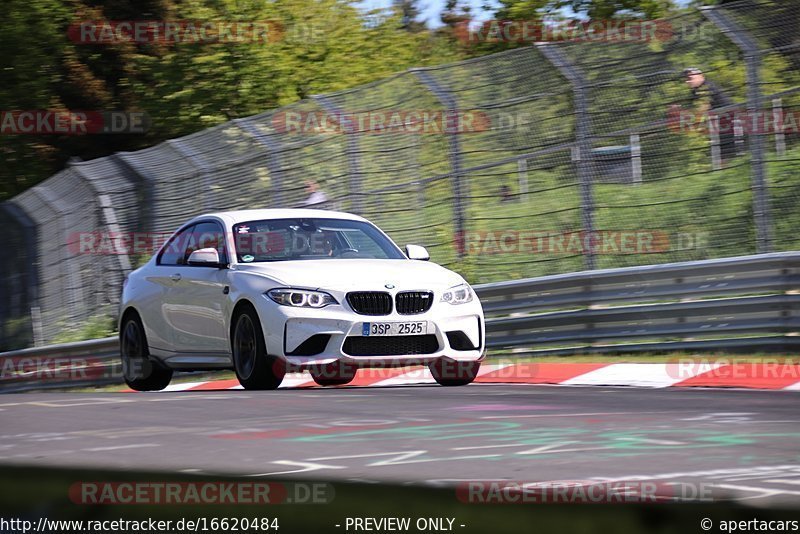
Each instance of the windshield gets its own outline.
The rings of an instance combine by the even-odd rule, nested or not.
[[[405,259],[405,255],[387,238],[371,224],[353,220],[313,218],[258,220],[236,224],[233,228],[238,261],[245,263],[315,259],[359,258],[382,259]]]

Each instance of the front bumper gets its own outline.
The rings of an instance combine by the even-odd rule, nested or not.
[[[485,328],[482,309],[478,300],[459,305],[437,302],[424,314],[402,315],[394,311],[388,315],[376,316],[360,315],[340,304],[327,306],[321,309],[299,308],[278,305],[266,297],[259,299],[256,307],[261,321],[268,353],[284,358],[288,363],[301,368],[340,362],[360,367],[387,367],[414,364],[426,364],[443,357],[459,362],[480,361],[484,355]],[[381,354],[352,355],[352,350],[347,350],[345,343],[348,338],[363,338],[362,330],[364,322],[375,323],[413,322],[426,321],[428,325],[427,335],[435,336],[436,344],[429,337],[427,347],[436,347],[435,351],[424,354],[386,354],[385,348]],[[314,354],[306,355],[297,355],[298,350],[308,352],[309,344]],[[315,336],[320,343],[304,343]],[[353,340],[350,344],[357,343],[361,340]],[[464,335],[453,335],[459,331]]]

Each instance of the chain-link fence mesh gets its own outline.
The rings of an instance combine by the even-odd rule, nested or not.
[[[0,212],[16,255],[4,258],[0,295],[6,306],[0,315],[3,348],[50,341],[94,315],[114,312],[124,275],[147,258],[127,242],[96,240],[90,236],[170,231],[198,213],[245,208],[298,207],[309,204],[314,185],[323,197],[315,207],[355,212],[374,221],[400,244],[415,243],[429,247],[433,260],[462,272],[471,282],[478,283],[595,268],[629,266],[795,249],[800,245],[800,134],[800,3],[771,0],[742,0],[659,21],[649,39],[540,43],[450,65],[411,70],[362,87],[315,97],[136,152],[77,163],[5,204]],[[684,73],[689,67],[701,71],[707,83],[693,92]]]

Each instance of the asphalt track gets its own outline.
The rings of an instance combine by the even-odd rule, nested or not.
[[[726,495],[755,504],[786,504],[800,507],[800,392],[692,389],[661,389],[475,384],[465,387],[416,386],[372,388],[291,389],[265,392],[217,391],[141,393],[47,393],[2,395],[0,401],[0,459],[1,464],[156,470],[191,473],[291,477],[320,480],[385,481],[443,486],[465,481],[504,480],[532,482],[578,480],[650,480],[683,487],[682,494],[713,491],[715,499]]]

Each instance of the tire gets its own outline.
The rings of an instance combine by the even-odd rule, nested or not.
[[[338,386],[350,383],[354,379],[357,370],[355,366],[337,363],[334,363],[323,366],[321,366],[310,369],[310,373],[314,381],[321,386]]]
[[[123,377],[129,388],[138,391],[155,391],[164,389],[170,382],[173,374],[172,370],[165,367],[160,363],[150,358],[145,332],[140,319],[137,314],[133,313],[127,316],[120,329],[120,354],[122,363]]]
[[[481,365],[480,361],[468,362],[459,362],[446,358],[441,358],[429,364],[429,368],[436,382],[443,386],[461,386],[469,384],[473,382],[477,376]]]
[[[254,309],[248,306],[234,316],[233,333],[231,340],[231,346],[235,373],[240,384],[247,390],[270,390],[277,389],[285,376],[286,370],[285,360],[267,354],[265,342],[259,319]]]

